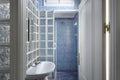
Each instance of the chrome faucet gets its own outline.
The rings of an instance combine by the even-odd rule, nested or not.
[[[38,61],[34,63],[30,66],[34,67],[37,66],[40,62],[41,61]]]
[[[34,65],[38,65],[40,62],[41,61],[38,61],[34,63],[36,64]]]

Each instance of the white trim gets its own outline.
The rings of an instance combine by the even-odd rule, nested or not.
[[[26,36],[23,35],[26,35],[26,26],[25,28],[26,24],[26,14],[25,16],[26,12],[26,7],[25,9],[26,5],[26,0],[18,0],[18,55],[17,53],[18,59],[18,63],[17,61],[18,67],[18,72],[17,76],[18,74],[18,79],[16,80],[25,80],[26,74]]]
[[[79,10],[54,10],[54,13],[65,12],[79,12]]]
[[[36,48],[38,49],[35,49],[26,53],[28,55],[36,51],[40,50],[40,48]]]
[[[36,57],[29,61],[28,60],[27,66],[28,66],[40,57],[38,56],[36,56]]]
[[[25,7],[29,10],[27,11],[33,14],[32,15],[34,15],[38,20],[39,17],[34,13],[32,12],[34,11],[32,11],[27,7]]]
[[[78,47],[77,45],[78,49],[77,57],[78,59],[76,60],[79,60],[78,63],[78,80],[82,79],[80,78],[80,11],[78,11],[78,12],[78,34],[77,32],[78,38],[78,43],[77,41],[78,45]]]
[[[66,10],[68,11],[64,10],[55,10],[55,18],[74,18],[74,16],[77,15],[75,14],[79,12],[79,10]]]
[[[45,55],[46,56],[45,59],[47,61],[49,57],[49,54],[48,54],[48,49],[50,49],[53,50],[53,54],[51,55],[51,57],[53,61],[53,63],[55,59],[54,59],[54,50],[55,48],[54,48],[54,11],[49,10],[49,11],[40,11],[40,12],[46,12],[44,13],[46,17],[43,18],[42,19],[45,19],[46,22],[45,22],[45,25],[44,26],[46,30],[45,30],[45,32],[42,32],[42,34],[44,34],[45,35],[45,40],[40,40],[40,42],[45,42],[46,44],[45,44],[45,48],[42,48],[40,47],[40,50],[46,50]],[[48,42],[53,42],[53,47],[50,48],[48,47]],[[49,12],[53,12],[52,16],[53,15],[52,18],[48,18],[48,14]],[[50,34],[50,35],[53,35],[53,39],[52,40],[48,40],[48,35]],[[48,21],[49,19],[53,20],[53,24],[51,25],[51,24],[49,26]],[[48,29],[50,27],[53,28],[53,32],[48,33]],[[40,58],[44,57],[44,56],[41,56],[41,54],[40,54]],[[41,19],[41,18],[40,18]],[[40,26],[41,26],[41,25]],[[43,26],[43,25],[42,25]],[[41,33],[40,33],[41,34]]]
[[[88,2],[86,1],[90,1],[88,0],[82,0],[79,6],[79,10],[81,10],[83,6]]]
[[[26,21],[28,17],[30,20],[30,24],[32,19],[33,19],[34,23],[29,25],[30,26],[29,29],[30,31],[29,32],[30,36],[29,34],[30,38],[30,41],[26,41],[27,47],[27,53],[26,54],[27,58],[29,58],[29,54],[34,55],[30,57],[33,59],[28,60],[27,63],[27,69],[30,65],[30,64],[34,63],[33,62],[38,60],[38,58],[39,52],[38,54],[39,48],[38,49],[39,43],[39,12],[38,8],[37,4],[38,6],[38,1],[37,0],[33,0],[35,1],[34,3],[32,0],[28,0],[27,4],[28,3],[30,2],[32,4],[28,6],[29,5],[25,6],[27,10],[28,10],[26,14],[28,15],[30,12],[30,16],[26,16]],[[27,31],[26,33],[28,33],[28,29],[29,28],[26,29]],[[33,33],[32,28],[34,28],[34,32]],[[35,13],[34,11],[33,8],[34,9],[36,9]],[[34,36],[34,40],[33,37],[32,36]],[[37,22],[38,19],[38,24]]]

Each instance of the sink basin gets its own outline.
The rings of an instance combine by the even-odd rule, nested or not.
[[[54,72],[55,68],[55,64],[52,62],[47,61],[43,61],[41,62],[35,66],[32,66],[29,68],[28,69],[26,72],[26,78],[29,79],[37,79],[46,80],[46,78],[50,73]]]

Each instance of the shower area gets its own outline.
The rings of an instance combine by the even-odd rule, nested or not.
[[[58,0],[54,1],[48,0],[38,0],[39,5],[39,11],[37,15],[35,12],[37,18],[36,19],[37,20],[36,24],[40,25],[39,26],[35,25],[33,25],[39,28],[37,28],[31,27],[31,31],[35,30],[35,32],[39,33],[36,35],[36,39],[33,36],[33,40],[35,39],[35,43],[34,41],[29,41],[29,43],[28,47],[32,45],[33,42],[33,45],[37,45],[32,53],[29,53],[28,51],[28,67],[27,65],[28,69],[30,65],[36,61],[49,61],[55,63],[55,70],[53,74],[49,75],[49,79],[52,80],[78,80],[78,56],[78,31],[79,21],[78,23],[79,13],[78,6],[80,2],[79,0],[68,0],[64,2],[63,0]],[[30,17],[28,13],[28,21],[29,22],[30,20],[30,23],[35,20],[33,16],[31,19]],[[29,64],[30,57],[34,56],[35,54],[35,57],[32,57],[36,60],[30,59],[34,61],[33,62]],[[28,39],[31,38],[32,40],[32,35],[32,34],[29,34],[27,35],[29,36],[31,35]],[[28,12],[29,12],[29,3],[28,5]],[[69,4],[66,7],[65,3]],[[29,30],[29,25],[28,27],[28,32]],[[33,12],[34,14],[34,10],[33,8]],[[32,18],[33,18],[34,20],[32,20]],[[35,47],[33,46],[32,46],[33,48]],[[33,7],[34,9],[34,6]]]
[[[48,10],[50,11],[40,11],[40,57],[40,61],[49,61],[54,62],[56,66],[55,75],[56,80],[78,80],[78,66],[77,55],[78,51],[77,47],[78,47],[77,43],[78,37],[78,11],[52,11]]]
[[[78,75],[77,77],[78,73],[77,58],[78,49],[77,51],[77,49],[78,45],[77,47],[78,31],[78,12],[76,11],[56,11],[55,14],[55,27],[57,28],[56,32],[57,36],[56,35],[57,39],[57,53],[56,51],[57,57],[56,55],[57,59],[56,58],[57,62],[56,65],[57,67],[57,79],[60,80],[78,80]]]
[[[47,0],[39,0],[40,16],[40,61],[50,61],[54,62],[56,66],[55,73],[55,79],[58,80],[78,80],[79,70],[78,66],[79,61],[78,54],[78,39],[79,15],[79,9],[78,11],[80,0],[53,0],[55,1]]]

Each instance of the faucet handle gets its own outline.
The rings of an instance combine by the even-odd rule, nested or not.
[[[36,61],[35,64],[36,65],[40,63],[40,61]]]

